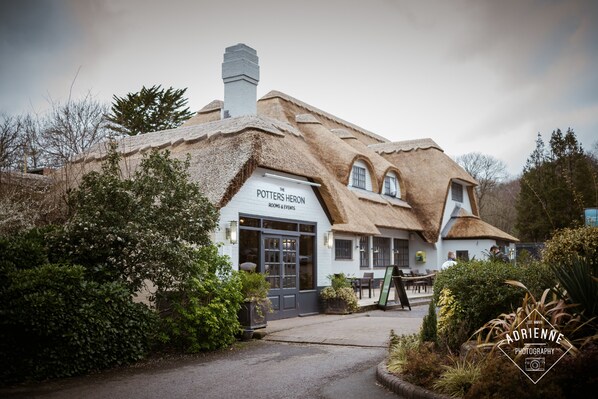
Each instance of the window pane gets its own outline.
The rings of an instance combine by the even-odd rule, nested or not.
[[[357,166],[353,166],[353,181],[352,183],[353,187],[365,189],[366,187],[366,173],[365,168],[364,168]]]
[[[396,266],[403,267],[409,267],[409,241],[405,240],[395,239],[394,242],[394,262]]]
[[[259,231],[253,230],[249,230],[239,229],[239,264],[247,262],[252,262],[259,266]]]
[[[298,227],[298,223],[293,223],[280,221],[270,220],[264,220],[263,223],[263,227],[269,229],[280,230],[293,231],[297,231]]]
[[[315,225],[301,224],[300,225],[300,232],[313,233],[315,233]]]
[[[315,280],[314,257],[314,250],[315,236],[305,235],[301,235],[300,238],[299,253],[300,275],[300,290],[310,290],[315,289]]]
[[[463,202],[463,187],[460,183],[453,182],[451,185],[452,200],[453,200],[457,202]]]
[[[360,239],[360,267],[364,268],[368,268],[369,266],[369,237],[367,236],[362,236]]]
[[[241,217],[239,220],[239,225],[242,226],[251,227],[255,227],[259,228],[260,226],[260,219],[244,217]]]
[[[373,240],[374,253],[373,254],[373,267],[384,267],[390,265],[391,260],[390,257],[390,238],[382,237],[374,237]]]
[[[469,254],[467,250],[457,250],[456,253],[457,259],[460,260],[465,261],[469,261]]]
[[[352,240],[336,239],[335,242],[335,260],[352,260]]]

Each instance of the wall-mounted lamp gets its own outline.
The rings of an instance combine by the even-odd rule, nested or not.
[[[332,248],[333,246],[333,235],[332,231],[326,231],[324,235],[324,245],[328,248]]]
[[[237,222],[238,221],[234,220],[229,222],[229,227],[226,228],[226,239],[232,244],[236,244],[237,242]]]

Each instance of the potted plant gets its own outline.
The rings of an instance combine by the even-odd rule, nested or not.
[[[323,302],[324,313],[329,314],[347,314],[355,312],[358,308],[358,299],[352,287],[351,281],[342,273],[331,276],[327,276],[331,282],[331,286],[326,287],[321,291],[320,296]]]
[[[271,303],[267,296],[270,286],[265,275],[260,273],[247,271],[239,271],[241,279],[242,285],[241,291],[244,296],[244,301],[238,313],[238,318],[241,325],[245,330],[252,330],[266,327],[267,323],[267,313],[271,311]]]

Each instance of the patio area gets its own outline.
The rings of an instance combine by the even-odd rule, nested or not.
[[[433,290],[431,286],[426,286],[428,287],[418,289],[413,290],[413,288],[406,289],[407,297],[411,306],[415,306],[419,305],[428,304],[433,295]],[[369,291],[367,288],[363,288],[361,298],[358,302],[359,307],[363,310],[367,310],[376,308],[380,297],[380,288],[376,287],[371,289],[371,297],[369,297]],[[388,301],[388,307],[400,306],[400,302],[396,296],[396,291],[393,286],[389,294]],[[356,293],[359,299],[359,289]]]

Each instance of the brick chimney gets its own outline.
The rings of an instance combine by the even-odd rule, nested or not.
[[[257,51],[243,44],[237,44],[237,45],[226,48],[222,65],[222,76],[224,83],[224,106],[222,114],[222,118],[235,117],[245,115],[255,115],[257,112],[257,85],[259,81],[259,69]]]

